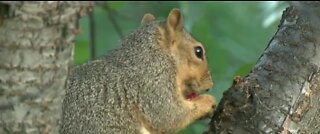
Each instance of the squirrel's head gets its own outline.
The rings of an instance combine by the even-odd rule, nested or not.
[[[161,23],[159,29],[160,32],[159,45],[173,57],[176,63],[177,73],[176,79],[179,90],[181,90],[177,92],[181,92],[185,99],[190,100],[197,98],[200,91],[208,91],[213,85],[212,79],[208,67],[206,52],[204,46],[198,41],[193,38],[184,28],[183,17],[179,9],[173,9],[169,14],[166,21]],[[151,22],[155,20],[155,18],[152,14],[146,13],[141,22],[142,25]]]

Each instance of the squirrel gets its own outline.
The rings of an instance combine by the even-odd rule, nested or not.
[[[215,99],[212,95],[206,94],[201,94],[213,87],[212,78],[208,66],[204,48],[202,44],[193,38],[184,28],[183,17],[179,9],[175,8],[170,11],[166,20],[156,21],[154,16],[149,13],[144,15],[139,28],[130,33],[126,38],[122,40],[120,47],[97,59],[75,67],[71,71],[68,78],[66,86],[66,92],[62,107],[63,112],[62,114],[60,132],[62,134],[168,134],[175,133],[186,127],[196,120],[211,116],[216,105]]]

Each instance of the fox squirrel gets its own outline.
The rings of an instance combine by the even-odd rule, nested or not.
[[[204,48],[201,43],[195,40],[183,27],[183,17],[179,10],[175,8],[170,13],[166,21],[155,21],[155,17],[151,14],[145,14],[141,22],[140,27],[135,30],[122,41],[121,47],[113,51],[101,58],[76,67],[72,70],[67,82],[66,93],[62,108],[63,110],[60,134],[163,134],[174,133],[186,127],[194,121],[212,114],[213,109],[216,105],[214,97],[210,95],[200,94],[200,92],[209,90],[213,85],[212,79],[208,67]]]

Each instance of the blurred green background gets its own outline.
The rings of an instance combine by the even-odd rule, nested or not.
[[[250,71],[276,31],[283,10],[287,7],[287,3],[281,2],[170,2],[102,2],[96,3],[92,13],[92,20],[88,14],[80,19],[79,26],[82,32],[76,37],[75,58],[75,63],[80,64],[92,59],[91,53],[94,52],[97,57],[104,55],[110,50],[117,48],[122,37],[126,35],[134,29],[138,27],[142,18],[145,13],[151,13],[155,15],[157,19],[165,19],[172,8],[179,8],[183,13],[185,20],[185,27],[198,41],[202,42],[206,49],[209,64],[215,84],[210,93],[214,95],[218,102],[221,98],[224,91],[230,87],[233,77],[237,75],[244,76]],[[178,134],[199,134],[208,129],[208,120],[197,121],[184,130]],[[94,51],[90,49],[92,38],[89,37],[94,34],[95,47]]]

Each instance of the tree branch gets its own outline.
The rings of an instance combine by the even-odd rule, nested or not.
[[[65,85],[69,68],[73,63],[73,57],[75,34],[77,30],[75,25],[79,18],[78,12],[86,12],[92,6],[93,2],[68,2],[44,1],[40,2],[0,1],[0,9],[0,60],[0,134],[11,133],[19,133],[26,134],[28,133],[55,134],[59,133],[59,123],[61,111],[62,101],[64,97]]]
[[[90,37],[90,54],[91,60],[94,60],[96,57],[96,49],[95,36],[96,38],[95,31],[95,26],[94,13],[94,9],[93,7],[91,12],[88,12],[89,21]]]
[[[109,7],[108,2],[105,3],[105,8],[108,13],[109,20],[110,20],[113,25],[113,26],[118,34],[120,38],[123,38],[124,36],[122,31],[116,20],[114,15],[114,11]]]
[[[287,8],[284,12],[277,32],[269,43],[267,47],[255,66],[250,73],[244,78],[237,81],[229,90],[225,92],[223,97],[213,116],[208,133],[235,133],[239,134],[274,133],[319,133],[320,129],[317,124],[320,124],[320,74],[319,70],[320,66],[320,44],[319,13],[320,6],[319,2],[294,2],[291,7]]]

